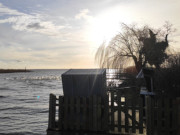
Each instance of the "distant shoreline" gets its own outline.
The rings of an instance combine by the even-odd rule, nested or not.
[[[11,73],[24,72],[33,72],[31,70],[21,69],[0,69],[0,73]]]

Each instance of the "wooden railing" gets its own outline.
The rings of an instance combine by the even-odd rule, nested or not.
[[[50,94],[49,115],[48,131],[69,131],[100,132],[105,134],[116,133],[137,133],[142,134],[153,135],[157,134],[159,135],[164,134],[171,135],[176,135],[177,129],[177,121],[178,115],[177,108],[176,99],[166,97],[146,96],[140,96],[139,91],[135,88],[126,88],[122,89],[116,89],[109,91],[106,98],[102,98],[97,96],[87,97],[69,97],[59,96],[57,99],[55,95]]]
[[[147,117],[146,123],[147,135],[151,135],[155,134],[162,135],[179,135],[177,134],[178,126],[178,105],[176,101],[177,100],[176,98],[168,97],[162,97],[164,96],[158,97],[154,96],[154,97],[147,96],[146,99],[146,119]]]
[[[87,98],[83,97],[69,97],[59,96],[59,98],[56,98],[56,96],[52,94],[50,94],[50,102],[49,119],[49,123],[48,130],[69,130],[84,131],[103,132],[107,131],[108,127],[108,104],[107,99],[96,96],[88,97]]]
[[[142,97],[138,94],[138,91],[134,88],[126,88],[124,89],[118,89],[109,91],[109,109],[110,107],[109,116],[109,124],[110,132],[115,133],[125,133],[123,132],[130,133],[136,133],[136,130],[139,130],[139,134],[143,134],[143,101]]]

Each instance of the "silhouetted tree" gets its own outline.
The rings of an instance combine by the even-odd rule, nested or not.
[[[167,60],[168,56],[165,51],[168,46],[168,39],[167,41],[168,34],[166,34],[165,39],[166,40],[158,42],[156,38],[156,35],[158,34],[154,34],[150,29],[149,32],[150,37],[149,38],[145,37],[144,39],[144,37],[140,39],[143,43],[142,52],[145,56],[145,63],[147,63],[147,61],[150,65],[154,65],[158,70],[160,68],[160,64],[162,64],[165,60],[166,58]]]
[[[104,42],[98,49],[96,53],[95,58],[98,63],[100,67],[113,68],[119,68],[123,67],[123,66],[133,62],[138,72],[140,71],[142,67],[144,67],[149,64],[149,65],[154,66],[159,69],[161,63],[167,58],[167,55],[165,51],[168,46],[168,35],[171,31],[172,33],[171,26],[173,26],[166,22],[165,29],[164,31],[161,27],[161,29],[153,29],[148,26],[147,25],[140,28],[137,27],[137,25],[127,25],[123,23],[122,22],[121,28],[122,31],[118,34],[111,40],[107,46],[106,46]],[[165,36],[165,40],[161,39]],[[154,34],[155,31],[158,34]]]
[[[167,60],[166,58],[166,62],[164,66],[164,67],[159,70],[155,70],[155,75],[154,80],[157,91],[158,90],[162,92],[162,91],[167,94],[175,95],[176,96],[180,96],[180,51],[179,53],[175,53],[169,56]]]

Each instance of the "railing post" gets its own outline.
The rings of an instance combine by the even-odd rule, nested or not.
[[[103,123],[103,130],[105,131],[109,131],[109,96],[107,95],[104,100],[104,119],[102,125]]]
[[[139,101],[138,99],[139,105],[139,133],[142,134],[143,134],[143,97],[141,96],[139,96]]]
[[[88,119],[87,116],[87,99],[88,98],[84,97],[82,99],[83,103],[82,101],[83,108],[82,113],[83,114],[82,119],[83,123],[82,128],[83,130],[87,130]]]
[[[102,101],[101,103],[102,99],[101,97],[97,97],[97,127],[98,131],[102,131],[102,126],[101,128],[102,124]]]
[[[111,107],[110,105],[111,114],[110,112],[111,116],[110,114],[111,120],[111,128],[110,126],[111,131],[114,131],[114,91],[111,91],[110,95],[111,93]]]
[[[93,130],[96,131],[98,130],[97,127],[98,124],[96,123],[98,122],[97,119],[97,96],[93,95]]]
[[[64,97],[64,118],[63,127],[65,131],[66,129],[67,131],[69,122],[68,120],[69,116],[68,118],[69,111],[68,107],[69,109],[69,103],[68,105],[69,98],[68,97]]]
[[[118,131],[121,132],[122,125],[121,124],[122,119],[121,118],[122,116],[121,115],[122,107],[121,103],[122,105],[121,100],[121,95],[120,91],[117,92],[117,96],[118,110]]]
[[[145,99],[146,101],[146,129],[147,135],[152,135],[152,131],[151,126],[152,126],[152,122],[151,119],[152,121],[151,116],[151,97],[149,96],[144,97],[147,99]]]
[[[173,126],[176,125],[177,129],[177,134],[180,134],[180,97],[178,97],[177,99],[176,97],[175,104],[173,104],[173,117],[174,115],[173,120]],[[177,120],[176,118],[177,116]]]
[[[129,122],[128,117],[129,119],[128,115],[129,117],[128,108],[129,102],[129,98],[126,94],[125,97],[125,103],[124,107],[125,115],[125,132],[129,132]]]
[[[50,129],[50,130],[55,128],[55,120],[56,106],[56,96],[52,94],[50,94],[49,105],[49,118],[48,125],[48,129]]]
[[[63,96],[59,96],[59,113],[58,126],[59,130],[62,130],[63,126],[63,118],[64,118],[63,114],[64,110],[63,101],[63,99],[64,101]]]

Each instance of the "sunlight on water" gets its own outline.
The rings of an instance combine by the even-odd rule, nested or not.
[[[20,77],[6,78],[3,79],[7,80],[59,80],[62,78],[58,76],[40,76],[30,77],[22,76],[24,77]]]
[[[61,74],[67,70],[34,70],[34,72],[22,73],[0,74],[0,93],[1,91],[0,98],[0,134],[6,134],[17,135],[15,134],[24,135],[42,135],[46,134],[46,130],[48,125],[49,93],[53,93],[57,95],[62,95],[63,93],[62,89]]]

